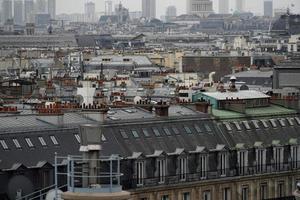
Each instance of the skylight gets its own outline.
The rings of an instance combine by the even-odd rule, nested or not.
[[[261,120],[262,123],[265,128],[269,128],[269,126],[265,120]]]
[[[121,129],[120,132],[121,136],[125,139],[128,139],[129,138],[125,131],[126,130]]]
[[[191,129],[187,126],[184,126],[184,128],[187,134],[192,134],[192,133]]]
[[[226,128],[228,131],[232,131],[232,129],[229,123],[225,122],[224,124]]]
[[[39,140],[42,146],[47,146],[47,145],[43,137],[38,137]]]
[[[50,136],[50,138],[52,142],[54,145],[58,145],[58,142],[55,136]]]
[[[233,122],[235,125],[237,130],[240,131],[242,130],[238,122]]]
[[[244,121],[242,122],[247,130],[250,130],[251,128],[248,122],[249,121]]]
[[[13,139],[13,142],[16,148],[20,149],[21,147],[21,146],[18,140],[17,139]]]
[[[212,132],[212,131],[209,125],[207,124],[204,125],[207,132]]]
[[[27,144],[30,148],[34,147],[33,143],[31,142],[30,138],[25,138],[25,140]]]
[[[147,129],[142,129],[143,133],[145,137],[150,137],[150,135]]]
[[[173,132],[177,135],[179,135],[180,134],[179,130],[175,127],[172,127]]]
[[[276,120],[274,119],[270,119],[270,121],[273,127],[276,128],[277,127]]]
[[[153,128],[153,133],[154,131],[155,136],[160,136],[161,135],[158,129],[157,128]]]
[[[294,123],[292,118],[287,118],[288,123],[292,126],[294,126]]]
[[[74,135],[78,143],[81,143],[81,140],[79,135],[77,134]]]
[[[258,121],[256,120],[254,120],[252,121],[256,129],[259,129],[260,128],[258,124]]]
[[[138,132],[136,130],[132,130],[132,135],[133,133],[134,138],[139,138]]]
[[[171,134],[171,133],[167,127],[164,127],[163,129],[166,135],[170,136]]]
[[[298,125],[300,125],[300,121],[299,117],[295,117],[296,122],[297,120]]]
[[[202,132],[201,128],[196,124],[194,126],[197,132],[200,133]]]
[[[3,149],[6,150],[8,150],[8,147],[5,141],[4,140],[0,140],[0,144],[1,144]]]
[[[284,120],[285,119],[279,119],[280,125],[283,127],[287,126],[286,125],[286,124]]]

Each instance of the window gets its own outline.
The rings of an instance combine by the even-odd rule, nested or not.
[[[285,120],[283,119],[279,119],[280,125],[283,127],[287,126],[286,125]]]
[[[190,193],[188,192],[184,192],[186,193],[183,193],[182,198],[183,196],[182,200],[190,200]]]
[[[104,141],[108,141],[107,140],[104,134],[102,133],[101,137],[101,141],[106,142]]]
[[[212,132],[212,131],[209,125],[207,124],[204,125],[207,132]]]
[[[126,130],[121,129],[120,132],[121,136],[125,139],[128,139],[129,138],[125,131]]]
[[[300,153],[299,155],[299,148],[300,150],[299,146],[291,146],[291,160],[292,168],[297,168],[299,166],[298,163],[300,161],[299,157]]]
[[[261,120],[262,123],[265,128],[269,128],[269,127],[268,123],[264,120]]]
[[[4,150],[8,150],[9,149],[5,141],[6,140],[0,140],[0,143],[1,145]]]
[[[225,126],[228,131],[232,131],[232,129],[229,123],[225,122],[227,123],[224,123]]]
[[[274,119],[270,119],[271,125],[272,123],[273,128],[277,128],[276,120]]]
[[[264,171],[266,166],[265,167],[266,163],[266,150],[264,149],[256,149],[256,168],[257,172],[262,172]]]
[[[226,176],[227,162],[227,157],[226,153],[222,152],[222,154],[221,152],[219,157],[220,165],[220,175],[222,176]]]
[[[179,130],[175,127],[172,128],[172,129],[175,134],[178,135],[180,134]]]
[[[231,193],[230,188],[223,188],[223,200],[231,200]]]
[[[184,128],[187,134],[192,134],[192,132],[190,128],[186,126],[184,126]]]
[[[163,129],[166,135],[170,136],[171,134],[171,133],[168,128],[164,127]]]
[[[268,192],[267,183],[262,183],[260,186],[260,199],[263,200],[268,198]]]
[[[136,173],[137,181],[137,185],[143,185],[144,175],[144,162],[140,161],[138,163],[137,161],[136,167],[137,171]]]
[[[165,182],[166,170],[166,160],[162,159],[160,160],[158,160],[158,171],[159,183],[163,183]]]
[[[25,140],[27,144],[30,148],[33,148],[34,146],[30,139],[31,138],[25,138]]]
[[[39,140],[42,146],[47,146],[47,145],[43,137],[38,137]]]
[[[179,161],[179,170],[180,180],[186,180],[187,168],[187,158],[180,158]]]
[[[285,182],[282,181],[278,182],[277,187],[277,196],[278,198],[286,196],[285,195],[284,187],[284,183]]]
[[[205,155],[200,155],[199,165],[200,169],[199,170],[201,179],[205,179],[206,178],[207,170],[207,156]]]
[[[241,200],[249,200],[249,188],[247,187],[242,187],[242,192],[241,193],[242,197]]]
[[[58,142],[55,136],[50,136],[50,138],[52,142],[54,145],[58,145]]]
[[[161,135],[158,129],[157,128],[153,128],[154,135],[158,137]]]
[[[242,130],[238,122],[234,122],[235,125],[237,130],[240,131]]]
[[[247,171],[248,165],[248,152],[245,150],[241,151],[238,151],[238,167],[239,173],[240,175],[244,175]]]
[[[167,195],[163,195],[162,197],[161,195],[161,200],[169,200],[169,196]]]
[[[202,133],[202,132],[201,128],[197,125],[194,125],[194,127],[197,132],[198,133]]]
[[[252,121],[256,129],[259,129],[260,128],[258,124],[258,121],[256,120],[254,120]]]
[[[275,147],[273,151],[274,151],[274,158],[273,158],[274,160],[275,170],[281,170],[283,163],[283,148],[281,147]]]
[[[298,125],[300,125],[300,121],[299,117],[295,117],[296,122],[297,120]]]
[[[292,118],[287,118],[288,123],[292,126],[294,126],[294,123]]]
[[[145,137],[150,137],[150,135],[147,129],[142,129],[143,133]]]
[[[243,123],[246,129],[249,130],[251,129],[248,122],[247,121],[243,121]]]
[[[132,130],[132,134],[134,138],[139,138],[139,136],[136,130]]]
[[[17,149],[21,149],[21,147],[19,141],[17,139],[13,139],[13,142],[14,144]]]
[[[77,134],[74,135],[78,143],[81,143],[81,140],[79,135]]]
[[[202,197],[203,200],[212,200],[211,197],[211,191],[204,191]]]

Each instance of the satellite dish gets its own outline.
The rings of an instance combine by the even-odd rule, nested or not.
[[[56,199],[55,196],[56,198],[56,193],[55,189],[53,189],[49,191],[46,196],[45,200],[62,200],[61,195],[63,192],[61,190],[57,190],[58,197]]]
[[[141,101],[139,100],[141,100],[143,99],[139,96],[135,96],[137,97],[134,97],[134,103],[137,104]]]
[[[78,104],[79,102],[80,106],[82,103],[83,105],[84,99],[82,95],[76,95],[75,98]]]

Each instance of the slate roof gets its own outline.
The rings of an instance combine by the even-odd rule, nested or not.
[[[162,154],[171,154],[183,152],[189,152],[200,153],[206,151],[215,151],[217,147],[234,149],[241,144],[248,147],[253,147],[258,144],[265,146],[271,146],[276,139],[281,144],[289,144],[291,140],[299,141],[300,123],[300,116],[295,114],[264,117],[248,118],[239,118],[227,120],[223,120],[213,119],[196,112],[194,114],[188,115],[179,115],[168,118],[156,117],[155,116],[142,119],[131,119],[109,120],[104,123],[98,122],[102,128],[103,138],[102,137],[103,156],[109,156],[113,154],[118,154],[125,158],[134,158],[142,155],[146,156],[158,156]],[[4,132],[0,129],[1,132],[0,137],[0,169],[5,170],[14,168],[23,165],[26,167],[43,167],[46,163],[53,164],[55,151],[60,155],[79,155],[80,141],[78,138],[79,134],[78,125],[88,123],[97,123],[96,121],[90,119],[83,114],[79,113],[71,113],[66,115],[65,124],[69,124],[69,126],[58,126],[50,120],[47,123],[38,121],[39,124],[33,124],[30,131],[25,130],[21,131]],[[5,117],[0,117],[0,125],[4,124],[3,118],[8,119]],[[44,125],[48,125],[52,129],[43,129]],[[29,116],[23,115],[18,118],[26,118]],[[34,116],[28,117],[34,121]],[[32,144],[31,146],[28,142],[28,137]],[[135,115],[135,113],[126,113],[130,115]],[[68,119],[74,119],[74,121],[68,121]],[[17,147],[16,142],[17,141],[20,147]],[[3,141],[7,147],[3,146]],[[136,117],[140,117],[139,113]]]

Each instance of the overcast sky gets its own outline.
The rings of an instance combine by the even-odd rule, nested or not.
[[[57,14],[64,13],[83,13],[83,6],[86,1],[92,1],[96,3],[96,11],[99,12],[104,11],[104,4],[105,0],[57,0]],[[184,14],[186,11],[186,0],[157,0],[157,15],[158,19],[161,15],[165,15],[166,6],[173,5],[177,6],[178,14]],[[294,4],[293,13],[300,13],[300,0],[274,0],[274,8],[287,8],[289,5]],[[246,6],[248,11],[251,11],[256,14],[262,14],[263,10],[263,0],[246,0]],[[125,7],[129,8],[130,11],[137,11],[141,10],[141,0],[113,0],[114,4],[121,2],[123,3]],[[218,0],[212,0],[214,3],[214,9],[217,13],[218,7]],[[230,0],[230,6],[233,10],[235,6],[235,0]]]

